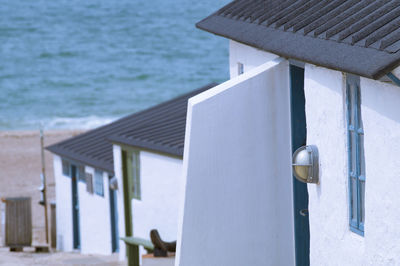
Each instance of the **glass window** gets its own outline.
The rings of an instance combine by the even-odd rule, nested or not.
[[[78,175],[79,181],[84,182],[85,184],[86,180],[85,171],[85,167],[83,165],[79,165],[78,168]]]
[[[64,159],[62,159],[62,171],[63,175],[68,176],[72,175],[71,174],[70,165],[69,161],[68,161]]]
[[[365,208],[365,169],[364,146],[364,132],[362,123],[361,112],[360,80],[360,78],[349,74],[346,79],[346,92],[347,114],[348,147],[349,177],[349,193],[350,229],[354,232],[364,236]]]
[[[103,172],[100,170],[96,169],[95,171],[94,186],[94,191],[97,195],[104,196],[104,192],[103,177]]]
[[[140,178],[140,157],[139,152],[132,152],[132,163],[131,161],[132,166],[132,170],[133,188],[133,197],[137,199],[141,199],[141,195]]]
[[[86,189],[88,193],[93,194],[94,190],[93,192],[93,175],[89,173],[87,173],[85,174],[86,184]]]

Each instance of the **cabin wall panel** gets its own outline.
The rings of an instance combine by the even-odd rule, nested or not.
[[[141,238],[150,239],[150,229],[158,229],[161,237],[167,241],[173,241],[177,239],[178,221],[178,208],[180,202],[183,198],[183,189],[182,160],[180,159],[167,156],[144,151],[140,151],[140,171],[141,193],[141,200],[132,199],[133,227],[134,235]]]
[[[103,183],[104,195],[100,196],[95,193],[92,194],[87,192],[86,183],[78,182],[79,201],[80,213],[80,224],[81,246],[81,252],[84,254],[99,254],[108,255],[112,253],[111,246],[111,235],[110,212],[109,198],[108,179],[108,174],[103,171]],[[85,172],[92,174],[94,179],[95,170],[93,167],[85,166]]]
[[[63,175],[62,172],[62,161],[60,156],[53,154],[53,163],[55,179],[56,200],[56,204],[57,238],[57,250],[69,252],[73,250],[73,242],[72,213],[72,209],[71,178]]]

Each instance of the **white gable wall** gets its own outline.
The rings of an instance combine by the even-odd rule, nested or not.
[[[294,246],[291,160],[290,133],[289,67],[287,62],[270,62],[194,97],[189,100],[186,136],[185,140],[184,171],[186,178],[186,193],[181,231],[179,237],[177,257],[175,265],[179,266],[294,265]]]
[[[230,77],[231,79],[238,76],[238,63],[242,63],[244,67],[244,73],[260,65],[265,63],[278,57],[277,55],[263,51],[247,45],[242,44],[233,40],[229,40],[229,59]]]
[[[308,184],[309,197],[310,237],[310,259],[311,265],[394,265],[400,261],[400,248],[398,241],[400,234],[400,216],[399,212],[400,206],[399,189],[400,185],[400,162],[398,158],[400,151],[400,87],[368,79],[361,78],[362,118],[365,134],[364,142],[366,166],[366,210],[365,236],[363,237],[350,231],[349,226],[349,204],[347,152],[347,140],[345,108],[345,80],[341,72],[326,69],[307,64],[305,68],[305,83],[307,130],[307,143],[318,145],[320,157],[320,185]]]

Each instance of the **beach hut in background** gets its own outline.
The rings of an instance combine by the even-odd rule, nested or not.
[[[158,228],[163,238],[175,240],[177,236],[178,205],[183,196],[182,160],[186,118],[187,99],[215,85],[211,84],[151,108],[123,118],[109,124],[47,147],[54,155],[54,170],[56,190],[57,249],[63,251],[79,250],[86,254],[109,254],[120,251],[121,259],[125,258],[125,245],[119,239],[124,236],[135,236],[148,239],[151,228]]]
[[[177,266],[306,265],[396,265],[400,263],[399,227],[400,147],[400,8],[399,1],[323,1],[237,0],[230,3],[197,24],[199,28],[230,39],[230,80],[189,100],[184,162],[186,190],[181,232],[178,238]],[[317,183],[303,183],[292,177],[292,153],[302,145],[315,145],[302,154],[311,168],[320,171],[308,181]],[[309,160],[308,151],[316,156],[315,146],[318,150],[319,160]]]

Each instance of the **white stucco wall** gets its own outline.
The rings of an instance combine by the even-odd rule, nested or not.
[[[55,186],[56,194],[56,203],[57,243],[57,250],[64,251],[68,252],[73,250],[73,239],[72,216],[72,208],[71,179],[67,177],[62,174],[62,164],[61,157],[54,154],[53,157],[53,163],[55,180],[56,188]]]
[[[310,265],[361,265],[363,258],[364,242],[362,237],[349,231],[347,165],[347,139],[345,113],[344,88],[343,73],[309,65],[305,66],[305,87],[307,134],[307,144],[313,144],[318,147],[320,158],[320,185],[308,184],[309,200],[310,242]]]
[[[141,193],[141,200],[132,199],[133,235],[145,239],[150,239],[150,229],[158,229],[162,238],[167,241],[172,241],[177,239],[178,222],[178,210],[183,197],[184,188],[182,170],[182,160],[178,158],[168,156],[145,151],[140,151],[140,171]],[[123,200],[121,151],[121,147],[113,144],[114,158],[115,176],[117,177],[120,188],[118,191],[119,211],[119,232],[120,236],[125,236],[125,224]],[[120,241],[120,258],[125,259],[125,244]]]
[[[176,265],[187,266],[294,265],[294,243],[290,133],[289,68],[288,62],[269,62],[194,97],[189,99],[184,159],[184,173],[186,177],[185,201],[177,252]]]
[[[342,73],[306,64],[305,73],[305,83],[307,130],[307,143],[318,145],[320,157],[320,185],[308,184],[309,198],[310,238],[310,265],[400,265],[400,246],[398,242],[400,235],[399,220],[400,200],[398,196],[400,177],[398,154],[400,154],[400,88],[377,81],[361,78],[362,117],[365,134],[364,142],[366,166],[366,210],[365,237],[360,236],[350,231],[349,226],[349,200],[347,164],[347,141],[345,107],[345,81]]]
[[[86,191],[86,184],[78,180],[79,215],[81,252],[84,254],[99,254],[108,255],[112,253],[109,197],[108,174],[103,171],[104,197],[95,194],[91,194]],[[62,162],[60,156],[54,154],[54,170],[56,185],[56,198],[57,244],[57,249],[63,251],[73,251],[73,230],[72,207],[72,199],[71,178],[62,174]],[[85,165],[85,172],[93,174],[94,178],[94,168]]]
[[[400,198],[399,194],[400,188],[400,161],[399,157],[400,153],[400,87],[368,79],[361,78],[362,116],[365,135],[364,139],[366,170],[366,212],[365,235],[365,255],[368,265],[400,265],[400,246],[399,242],[400,236]]]
[[[229,61],[230,77],[231,79],[238,76],[238,63],[242,63],[244,68],[244,72],[246,72],[269,61],[277,58],[278,56],[274,54],[263,51],[247,45],[242,44],[236,41],[230,40],[229,43]]]

